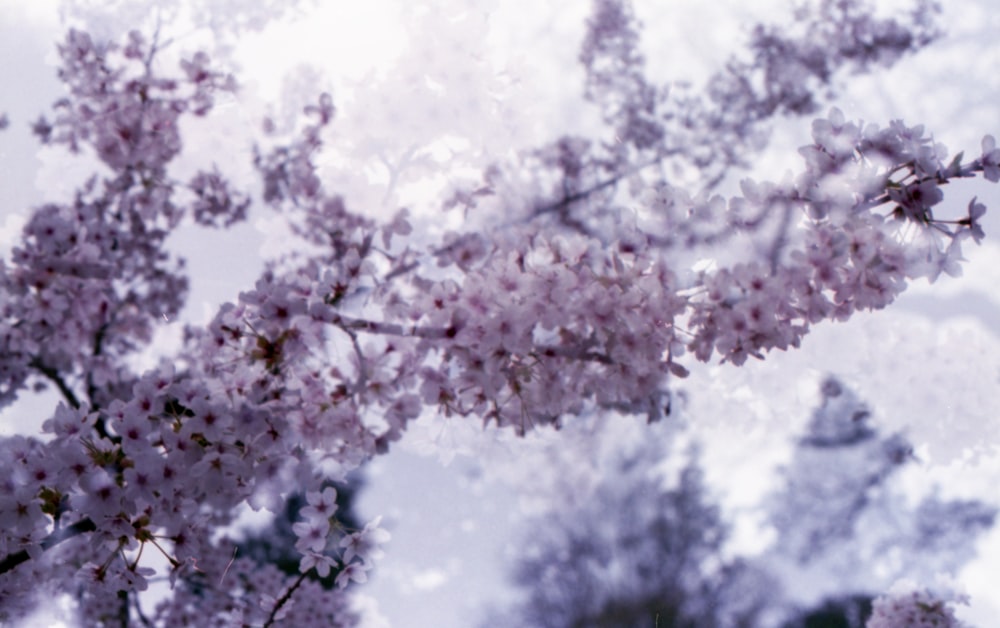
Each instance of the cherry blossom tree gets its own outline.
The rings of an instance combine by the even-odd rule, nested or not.
[[[262,191],[239,189],[215,166],[178,178],[174,166],[183,156],[185,121],[210,115],[221,96],[236,94],[237,82],[204,52],[182,55],[178,68],[164,63],[175,48],[167,25],[112,41],[74,28],[58,46],[65,96],[31,125],[42,144],[95,158],[94,175],[69,198],[35,207],[18,244],[0,267],[0,404],[10,405],[30,392],[49,388],[61,398],[37,434],[0,440],[0,618],[14,622],[45,598],[70,595],[86,625],[349,625],[354,618],[343,596],[309,576],[333,573],[338,586],[365,580],[388,535],[375,521],[351,529],[336,522],[333,481],[390,448],[422,413],[518,432],[562,425],[582,413],[613,410],[662,420],[670,414],[674,378],[684,378],[691,360],[733,363],[796,347],[814,324],[888,306],[911,280],[958,273],[962,241],[982,239],[982,203],[946,201],[941,187],[960,178],[1000,179],[1000,150],[989,135],[973,157],[951,156],[922,126],[864,124],[833,109],[813,122],[801,172],[777,183],[742,181],[742,195],[726,199],[715,191],[764,144],[769,119],[815,113],[845,70],[871,71],[932,42],[936,34],[927,2],[893,18],[874,18],[859,2],[820,0],[797,10],[793,29],[756,28],[748,50],[711,79],[704,94],[647,81],[632,8],[622,0],[595,0],[580,56],[586,77],[584,97],[597,108],[607,129],[596,137],[569,136],[481,168],[479,175],[454,184],[440,201],[441,214],[463,212],[463,228],[421,232],[419,217],[400,207],[385,221],[330,189],[318,166],[338,114],[333,96],[317,93],[294,133],[263,136],[253,158]],[[179,315],[189,286],[182,261],[169,250],[168,237],[184,225],[230,228],[259,206],[282,216],[301,243],[202,327],[187,327],[181,348],[151,369],[137,369],[134,359],[162,323]],[[277,510],[291,491],[306,497],[294,529],[299,574],[289,575],[239,555],[227,531],[246,508]],[[141,593],[164,577],[172,594],[149,609]],[[422,163],[415,152],[393,172]]]

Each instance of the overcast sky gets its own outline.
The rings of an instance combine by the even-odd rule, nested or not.
[[[424,13],[399,0],[325,4],[325,11],[234,39],[234,59],[243,66],[241,102],[208,125],[191,129],[190,151],[197,157],[223,160],[234,179],[250,181],[248,130],[264,114],[299,105],[305,87],[325,86],[335,94],[344,127],[334,131],[348,155],[367,155],[373,144],[350,129],[395,126],[379,146],[389,150],[450,125],[478,141],[484,153],[467,155],[471,165],[592,122],[589,112],[578,104],[582,75],[575,64],[587,3],[577,0],[545,3],[483,2],[437,1]],[[742,368],[699,367],[685,385],[691,395],[690,413],[708,443],[708,475],[733,512],[750,507],[767,487],[767,473],[787,455],[787,435],[807,418],[818,396],[815,385],[827,371],[843,377],[869,402],[885,430],[906,429],[927,463],[908,480],[917,486],[940,480],[948,494],[994,499],[999,459],[980,446],[977,462],[957,465],[967,447],[1000,441],[995,393],[1000,375],[1000,250],[989,238],[1000,231],[1000,195],[993,187],[977,182],[953,185],[946,200],[962,205],[974,194],[988,203],[985,246],[966,249],[965,277],[928,286],[922,280],[890,310],[818,327],[799,350]],[[468,626],[480,617],[477,605],[503,597],[504,566],[519,513],[518,491],[505,480],[505,470],[531,462],[533,448],[480,432],[476,426],[431,423],[417,427],[398,450],[372,463],[362,505],[365,515],[384,515],[394,537],[372,583],[362,591],[376,601],[386,625]],[[956,0],[944,6],[945,39],[889,71],[853,80],[837,104],[850,117],[885,124],[895,118],[924,123],[952,150],[976,155],[983,133],[1000,134],[1000,75],[993,66],[1000,57],[1000,19],[991,0]],[[0,250],[7,251],[32,204],[65,197],[92,166],[35,148],[25,128],[59,93],[53,74],[53,42],[60,30],[55,3],[0,0],[0,112],[6,111],[12,124],[0,137]],[[740,43],[746,24],[773,14],[784,2],[637,2],[652,75],[662,79],[699,80]],[[201,322],[255,277],[263,258],[286,244],[273,218],[256,213],[251,223],[227,235],[184,230],[173,245],[191,261],[193,292],[186,319]],[[975,605],[965,615],[983,626],[1000,616],[1000,607],[991,604],[1000,556],[999,532],[985,543],[982,558],[963,575]],[[461,98],[457,114],[443,117],[437,111],[443,101],[417,102],[424,89],[404,90],[399,78],[417,76],[421,67],[454,73],[475,87],[447,98]],[[355,202],[382,201],[386,178],[374,160],[361,166],[333,161],[325,166]],[[796,120],[776,129],[772,148],[753,174],[777,178],[798,162],[794,148],[808,142],[808,121]],[[26,428],[49,401],[4,412],[3,433]],[[114,5],[123,17],[143,2],[86,2],[92,12]],[[399,193],[418,199],[427,191],[415,184]],[[437,145],[465,152],[466,145],[452,138]],[[128,18],[100,22],[111,30]],[[503,105],[496,105],[493,90],[503,90]],[[375,85],[389,90],[380,100]],[[176,326],[161,339],[166,347]],[[487,112],[491,126],[479,129]],[[201,41],[194,34],[180,45]],[[290,71],[298,81],[282,82]]]

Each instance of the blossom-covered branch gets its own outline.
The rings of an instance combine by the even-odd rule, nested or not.
[[[831,66],[804,65],[814,77],[800,86],[779,70],[779,35],[765,30],[754,35],[759,64],[729,67],[730,74],[767,76],[765,93],[735,98],[715,81],[710,96],[749,126],[736,126],[687,102],[684,114],[660,112],[664,95],[644,82],[632,15],[622,1],[598,0],[582,59],[589,75],[586,96],[599,105],[617,144],[569,138],[535,152],[529,176],[554,177],[557,194],[504,195],[504,166],[486,169],[483,186],[445,200],[445,206],[512,203],[502,226],[437,237],[416,232],[405,210],[382,223],[327,189],[316,165],[336,113],[332,96],[318,95],[300,135],[257,150],[253,162],[263,182],[263,204],[284,214],[307,247],[275,264],[204,328],[188,327],[180,352],[145,374],[129,368],[129,358],[150,341],[157,324],[180,313],[188,286],[182,263],[168,252],[167,239],[185,220],[224,229],[246,218],[251,201],[214,168],[184,182],[171,177],[169,165],[182,154],[181,119],[210,114],[219,93],[236,87],[202,52],[183,60],[180,75],[164,74],[158,64],[164,44],[134,32],[120,47],[72,30],[59,48],[68,95],[33,126],[42,142],[95,156],[103,167],[69,202],[36,208],[9,260],[0,267],[0,404],[11,404],[30,386],[55,385],[64,400],[44,424],[45,438],[19,436],[0,439],[0,620],[14,620],[30,609],[39,595],[76,595],[83,622],[98,625],[145,617],[135,601],[155,575],[148,554],[164,556],[173,592],[146,621],[155,624],[244,624],[335,625],[352,621],[344,597],[300,575],[292,577],[233,554],[233,543],[221,533],[245,506],[262,508],[294,487],[309,501],[294,529],[300,574],[337,572],[336,585],[365,581],[388,536],[376,520],[355,531],[337,525],[327,476],[340,476],[389,448],[421,414],[465,415],[521,433],[596,409],[616,409],[659,420],[669,413],[672,378],[686,376],[689,358],[735,362],[797,345],[813,324],[890,304],[909,279],[957,273],[961,241],[982,238],[983,205],[973,199],[963,212],[941,212],[943,184],[962,177],[1000,178],[1000,152],[988,136],[977,159],[952,158],[921,129],[894,122],[884,128],[847,121],[837,109],[815,122],[800,176],[778,183],[743,182],[743,195],[729,199],[684,191],[683,183],[641,174],[674,158],[701,171],[710,186],[744,151],[719,152],[720,145],[751,145],[756,123],[784,111],[802,113],[837,65],[866,65],[923,44],[931,37],[915,25],[868,20],[849,3],[820,3],[839,25],[789,42],[839,41]],[[737,227],[751,232],[776,215],[780,229],[763,252],[694,271],[682,252],[715,243]],[[637,202],[631,218],[616,205],[615,191],[627,178]]]

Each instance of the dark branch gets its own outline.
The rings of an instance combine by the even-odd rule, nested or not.
[[[96,526],[88,517],[75,523],[63,529],[54,532],[41,541],[40,546],[42,551],[46,551],[64,541],[81,534],[96,531]],[[27,550],[22,550],[8,555],[0,561],[0,574],[6,573],[21,564],[27,561],[30,557]]]
[[[277,617],[279,610],[288,602],[295,591],[302,583],[309,572],[300,575],[297,580],[293,584],[280,599],[277,600],[275,605],[268,617],[264,625],[266,627],[272,626]]]
[[[30,366],[38,371],[57,386],[64,398],[71,407],[75,409],[80,409],[81,405],[75,394],[65,381],[57,370],[44,364],[37,356],[30,361]]]

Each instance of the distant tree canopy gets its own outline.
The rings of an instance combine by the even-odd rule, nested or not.
[[[931,494],[912,509],[892,481],[897,472],[914,460],[909,444],[899,435],[881,436],[866,405],[842,383],[831,376],[821,386],[822,399],[783,474],[783,485],[763,506],[776,533],[774,544],[764,553],[740,559],[727,544],[729,526],[703,481],[697,454],[692,452],[676,479],[664,474],[671,439],[661,432],[651,436],[650,441],[625,449],[615,463],[601,469],[597,487],[568,501],[555,497],[552,511],[525,524],[524,554],[517,557],[510,575],[523,597],[499,621],[527,627],[750,627],[779,624],[784,628],[860,628],[871,613],[873,600],[899,577],[914,574],[930,579],[939,572],[953,572],[972,556],[975,539],[994,525],[997,509],[978,501],[945,501]],[[592,437],[613,438],[613,432]]]

